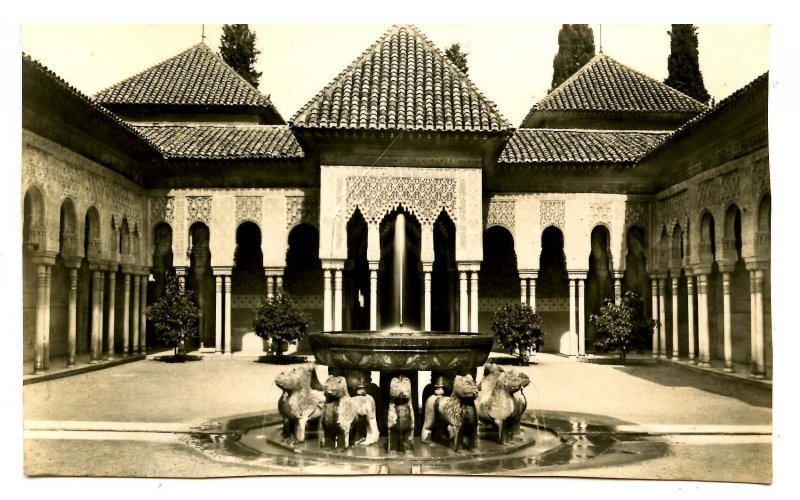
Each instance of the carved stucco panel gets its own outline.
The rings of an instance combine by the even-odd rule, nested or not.
[[[319,196],[308,195],[306,196],[287,196],[286,201],[286,207],[287,213],[286,217],[287,229],[301,223],[308,223],[318,227],[319,223]]]
[[[514,200],[491,200],[488,205],[487,215],[485,227],[488,228],[498,224],[510,230],[513,235],[515,227],[515,206],[516,204]]]
[[[378,223],[387,214],[399,206],[403,206],[423,224],[432,224],[444,208],[455,222],[460,217],[456,189],[458,180],[450,178],[407,177],[347,177],[346,182],[346,201],[348,213],[352,213],[358,207],[367,222]]]
[[[195,222],[202,222],[210,226],[211,218],[211,196],[187,196],[187,221],[190,225]]]
[[[238,196],[235,198],[236,226],[245,221],[249,221],[261,226],[262,214],[262,196]]]
[[[599,223],[603,223],[610,227],[612,226],[612,204],[608,200],[603,202],[592,202],[590,205],[590,220],[592,227]]]
[[[549,226],[552,225],[558,228],[563,232],[565,229],[565,201],[561,200],[545,200],[540,203],[540,227],[544,229]]]

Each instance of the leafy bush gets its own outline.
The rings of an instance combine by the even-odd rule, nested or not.
[[[184,289],[175,275],[168,275],[167,280],[165,294],[146,309],[146,316],[153,325],[159,341],[174,348],[174,356],[177,360],[180,354],[178,348],[182,348],[186,341],[199,337],[199,328],[200,310],[193,300],[190,292]]]
[[[615,304],[612,300],[606,298],[598,314],[592,314],[589,321],[597,327],[597,334],[594,346],[606,352],[616,350],[620,350],[620,357],[624,362],[628,352],[633,351],[642,352],[652,334],[652,330],[658,324],[655,320],[645,317],[643,301],[636,293],[629,291],[624,294],[619,304]]]
[[[542,330],[542,323],[540,319],[530,306],[520,303],[513,303],[501,307],[496,310],[491,323],[491,327],[500,345],[515,352],[521,364],[527,364],[529,351],[538,351],[543,343],[545,334]]]
[[[273,354],[281,357],[286,345],[295,343],[306,335],[310,324],[310,319],[297,305],[290,295],[282,291],[280,291],[274,295],[265,299],[257,310],[252,324],[255,332],[259,337],[270,340]]]

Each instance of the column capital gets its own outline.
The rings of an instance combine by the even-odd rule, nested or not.
[[[323,270],[329,270],[333,269],[336,270],[340,270],[344,268],[345,263],[345,259],[321,259],[322,265]]]
[[[121,272],[125,274],[134,274],[135,272],[135,266],[122,264],[120,267]]]
[[[583,280],[587,279],[588,274],[588,270],[568,270],[568,276],[570,280]]]
[[[534,270],[523,269],[519,270],[519,275],[520,279],[537,279],[538,277],[538,269]]]
[[[217,275],[224,276],[228,276],[232,274],[232,267],[224,266],[212,266],[212,272],[215,276]],[[186,271],[186,267],[182,268],[184,274]],[[178,272],[178,268],[176,268],[176,273],[181,274]]]
[[[422,265],[423,272],[428,273],[432,272],[433,266],[433,262],[427,262],[424,261],[423,260]]]
[[[770,260],[762,258],[749,257],[744,259],[745,263],[746,269],[750,271],[754,271],[759,270],[764,271],[768,270],[770,264]]]
[[[712,263],[702,263],[694,266],[693,271],[693,275],[698,276],[707,275],[711,274],[712,270]]]
[[[721,273],[731,273],[734,271],[736,262],[731,260],[725,259],[727,260],[722,260],[718,261],[718,268]]]
[[[650,273],[649,274],[649,278],[652,280],[657,280],[664,279],[667,277],[667,273],[657,272],[659,271],[654,271]]]
[[[283,276],[285,268],[283,267],[264,267],[265,276],[271,277],[274,276]]]
[[[33,262],[38,265],[52,266],[54,265],[57,254],[56,252],[48,251],[38,251],[33,257]]]
[[[110,272],[115,273],[119,270],[120,266],[119,263],[112,261],[108,261],[106,264],[106,271]]]
[[[380,266],[380,261],[369,261],[368,263],[368,267],[370,271],[378,271]]]
[[[613,274],[615,280],[620,280],[624,278],[624,274],[625,270],[615,270],[614,269]]]
[[[456,261],[458,271],[461,272],[476,271],[474,272],[480,271],[481,261]]]
[[[73,256],[64,257],[64,263],[66,268],[71,269],[79,269],[81,265],[81,261],[82,261],[81,257]]]

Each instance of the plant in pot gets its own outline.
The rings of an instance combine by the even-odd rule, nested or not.
[[[598,314],[592,314],[589,321],[597,327],[595,347],[606,352],[618,350],[620,354],[620,359],[624,362],[629,352],[633,351],[642,352],[652,335],[653,328],[657,327],[657,321],[645,317],[643,302],[637,293],[628,291],[621,298],[618,304],[609,299],[605,299]]]
[[[146,308],[146,317],[153,325],[158,340],[164,344],[173,347],[173,356],[161,359],[165,361],[182,362],[195,358],[186,355],[185,348],[186,341],[199,337],[200,309],[194,302],[190,291],[184,290],[176,275],[168,275],[164,294],[154,303]]]
[[[542,323],[539,317],[529,305],[520,303],[511,303],[497,309],[491,322],[491,327],[500,346],[509,350],[516,355],[518,365],[528,365],[529,353],[539,351],[544,341],[545,333],[542,329]]]
[[[264,299],[255,314],[252,325],[256,334],[261,338],[269,340],[271,355],[265,360],[280,363],[306,361],[303,357],[289,356],[283,355],[288,345],[293,345],[306,336],[310,325],[310,319],[297,305],[290,295],[281,290],[272,296]]]

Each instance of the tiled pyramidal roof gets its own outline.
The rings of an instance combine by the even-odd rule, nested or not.
[[[658,145],[670,135],[670,131],[593,130],[575,129],[517,129],[502,152],[499,160],[499,164],[631,164]]]
[[[303,158],[303,151],[287,125],[141,125],[136,127],[137,131],[158,147],[167,158],[184,159],[258,159]]]
[[[532,114],[538,111],[586,111],[700,113],[708,109],[704,104],[652,78],[634,70],[603,54],[598,54],[574,74],[532,107],[522,126],[526,126]]]
[[[199,43],[175,56],[97,93],[95,99],[105,105],[123,104],[128,105],[168,105],[266,108],[278,113],[268,98],[262,94],[239,75],[204,43]]]
[[[366,129],[377,130],[381,129],[427,131],[501,131],[510,129],[510,125],[491,102],[479,92],[472,82],[445,57],[416,27],[403,25],[393,27],[378,40],[297,113],[290,122],[295,127],[306,128]]]

